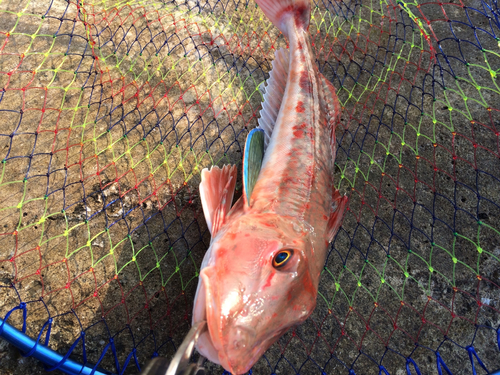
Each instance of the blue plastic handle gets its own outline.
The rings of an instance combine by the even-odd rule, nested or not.
[[[110,375],[111,373],[95,369],[76,362],[68,358],[66,358],[63,362],[64,356],[42,344],[37,342],[22,332],[11,326],[0,318],[1,337],[16,347],[22,352],[27,353],[32,351],[31,355],[50,367],[54,367],[58,366],[57,369],[71,375]]]

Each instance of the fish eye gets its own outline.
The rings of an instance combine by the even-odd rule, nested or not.
[[[280,268],[282,267],[289,261],[293,254],[293,250],[289,249],[285,250],[280,251],[274,256],[273,261],[273,266],[276,268]]]

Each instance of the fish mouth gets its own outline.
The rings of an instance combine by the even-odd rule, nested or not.
[[[253,325],[246,322],[232,320],[231,324],[224,324],[224,318],[220,306],[217,271],[215,266],[207,266],[200,271],[200,278],[196,294],[193,315],[193,324],[203,321],[207,322],[207,330],[200,334],[196,346],[199,353],[213,363],[219,364],[226,370],[235,375],[247,373],[250,368],[258,361],[261,356],[289,327],[284,328],[264,339],[260,337]]]
[[[193,315],[193,324],[206,319],[208,329],[201,334],[196,345],[198,352],[212,362],[220,365],[233,374],[242,374],[248,371],[246,367],[248,363],[241,365],[241,358],[233,355],[232,351],[227,349],[223,343],[222,324],[221,311],[216,307],[219,306],[214,288],[215,274],[215,268],[210,266],[203,269],[200,273],[200,281],[197,292]],[[249,336],[254,336],[253,329],[247,329],[243,327],[236,327],[238,331],[248,332]],[[256,350],[252,350],[253,358]],[[250,367],[254,362],[253,360]]]
[[[206,319],[208,329],[201,334],[196,345],[197,350],[205,357],[212,362],[221,365],[225,368],[229,368],[223,348],[221,335],[220,322],[220,314],[218,314],[217,304],[210,280],[215,276],[215,271],[212,266],[208,266],[200,272],[200,281],[195,299],[196,303],[194,307],[193,318],[193,324]]]

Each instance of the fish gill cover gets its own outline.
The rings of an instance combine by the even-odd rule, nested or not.
[[[0,1],[0,318],[75,361],[117,373],[137,373],[153,355],[172,356],[188,330],[199,268],[210,238],[203,216],[198,190],[202,168],[241,161],[245,137],[256,125],[262,99],[257,87],[268,77],[275,51],[287,43],[253,2],[233,1],[8,1]],[[496,0],[429,2],[382,1],[314,1],[310,30],[318,68],[336,87],[343,111],[337,137],[335,186],[351,198],[344,222],[331,247],[320,284],[317,310],[304,324],[283,336],[252,369],[255,374],[347,374],[484,373],[500,368],[500,174],[500,85],[500,15]],[[24,371],[3,345],[0,352],[3,368]],[[209,373],[223,373],[220,367],[209,365]],[[237,198],[241,193],[241,172],[238,177]]]

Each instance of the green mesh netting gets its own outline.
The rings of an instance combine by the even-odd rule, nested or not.
[[[236,0],[188,1],[2,1],[0,10],[0,318],[70,358],[93,368],[97,366],[115,373],[136,373],[154,355],[171,357],[189,329],[199,267],[210,240],[197,192],[202,168],[233,162],[240,167],[246,133],[256,126],[262,98],[256,87],[268,77],[275,51],[287,42],[254,3]],[[499,7],[496,0],[480,0],[420,3],[387,0],[334,2],[317,0],[313,5],[310,31],[319,69],[335,86],[343,109],[337,134],[336,186],[351,197],[343,225],[332,245],[320,285],[317,308],[308,322],[284,335],[253,368],[254,374],[484,374],[500,368],[500,105]],[[222,368],[209,364],[209,373],[223,373]]]

